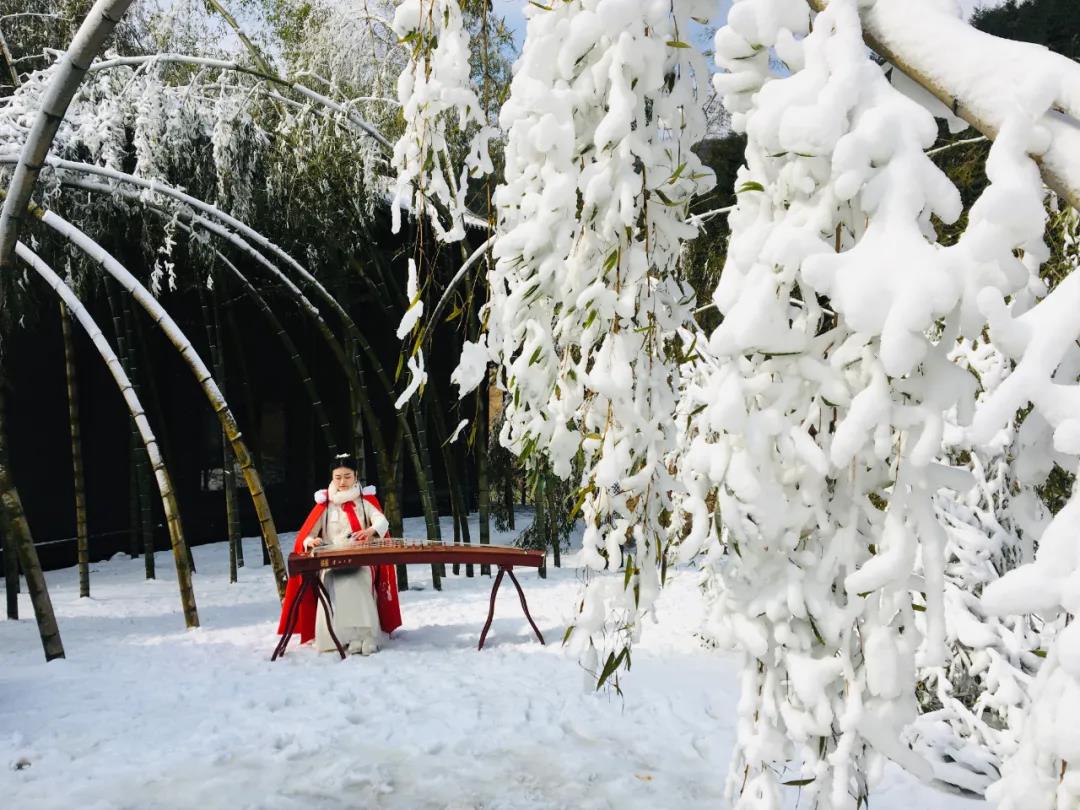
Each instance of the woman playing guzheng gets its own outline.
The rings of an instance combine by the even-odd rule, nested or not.
[[[389,633],[401,625],[395,570],[391,564],[321,572],[333,609],[333,629],[342,645],[351,653],[369,655],[378,651],[384,632]],[[315,493],[316,505],[298,534],[294,554],[320,549],[338,549],[366,543],[387,533],[388,523],[374,495],[374,488],[361,489],[357,475],[358,464],[350,455],[338,455],[331,464],[331,481],[327,489]],[[323,610],[316,610],[314,590],[308,590],[300,606],[298,628],[303,643],[313,637],[318,651],[333,651],[337,650],[327,626],[328,619]],[[292,577],[288,584],[278,633],[283,633],[286,617],[299,589],[299,577]]]

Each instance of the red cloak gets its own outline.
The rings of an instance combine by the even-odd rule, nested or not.
[[[381,629],[388,634],[402,625],[395,567],[390,564],[371,566],[373,587]],[[304,595],[299,607],[298,621],[295,630],[301,637],[301,643],[305,643],[314,637],[317,602],[314,590],[310,588]],[[293,553],[304,553],[303,541],[313,530],[327,508],[327,501],[316,504],[297,533]],[[281,636],[285,631],[286,618],[300,588],[301,576],[291,576],[288,581],[277,632]],[[364,494],[362,498],[381,512],[381,507],[374,494]]]

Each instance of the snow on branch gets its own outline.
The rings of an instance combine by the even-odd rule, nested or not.
[[[930,0],[875,0],[863,5],[862,20],[867,44],[939,100],[947,108],[992,140],[1018,108],[1038,111],[1036,139],[1028,146],[1040,165],[1045,183],[1076,207],[1080,207],[1080,164],[1075,157],[1080,151],[1080,64],[1039,45],[998,38],[970,27],[948,5]],[[807,0],[819,12],[829,4],[826,0]]]
[[[926,110],[893,87],[865,49],[861,22],[902,4],[832,0],[812,22],[805,0],[740,0],[716,36],[717,63],[727,71],[715,78],[736,129],[747,134],[746,163],[736,181],[737,207],[729,216],[732,236],[714,301],[724,320],[699,350],[703,358],[684,399],[683,511],[692,527],[680,550],[684,559],[705,548],[711,595],[710,635],[741,650],[745,661],[737,748],[728,788],[737,807],[779,808],[783,766],[814,808],[854,808],[868,796],[868,776],[884,756],[929,779],[929,767],[902,742],[902,730],[916,717],[915,668],[941,666],[946,662],[945,547],[947,536],[935,510],[938,490],[968,491],[973,478],[941,457],[946,412],[967,424],[975,408],[976,379],[950,356],[958,338],[980,338],[988,293],[1030,303],[1034,274],[1045,257],[1043,193],[1038,168],[1028,155],[1045,147],[1040,123],[1053,94],[1035,93],[1000,119],[987,171],[990,184],[970,211],[968,228],[954,248],[940,247],[931,218],[953,223],[962,212],[958,191],[925,154],[937,138],[937,125]],[[927,34],[929,10],[913,15],[909,2],[888,27]],[[965,52],[953,41],[935,51],[938,63]]]
[[[691,16],[708,17],[710,4],[696,0],[643,4],[577,0],[528,9],[527,39],[499,122],[507,132],[505,183],[497,191],[498,222],[488,315],[490,352],[501,364],[508,397],[500,440],[533,467],[544,460],[558,477],[576,480],[585,530],[583,545],[586,562],[595,569],[624,572],[592,579],[571,639],[603,681],[629,659],[629,645],[639,632],[639,619],[650,612],[661,583],[662,559],[672,534],[672,498],[677,486],[668,466],[676,438],[673,420],[681,365],[689,353],[693,295],[677,274],[680,245],[697,232],[686,220],[690,198],[712,186],[713,178],[690,149],[706,130],[699,96],[709,72],[702,56],[689,42]]]
[[[414,211],[426,213],[433,202],[437,208],[430,220],[438,238],[449,243],[465,237],[466,196],[468,177],[492,172],[487,143],[496,130],[488,126],[470,78],[469,37],[458,0],[403,0],[395,12],[393,29],[409,49],[410,60],[398,79],[398,95],[406,127],[394,146],[392,164],[397,173],[392,205],[393,231],[400,229],[400,208],[411,206]],[[455,169],[447,124],[456,120],[456,129],[463,133],[472,126],[478,128],[472,136],[468,154],[458,175]]]

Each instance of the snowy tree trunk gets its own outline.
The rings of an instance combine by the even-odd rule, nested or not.
[[[12,477],[7,448],[7,426],[3,387],[0,383],[0,507],[5,513],[9,536],[5,542],[5,546],[10,543],[16,548],[35,614],[46,661],[65,657],[63,646],[48,590],[18,492]]]
[[[0,214],[0,269],[13,265],[13,253],[20,223],[25,214],[39,173],[70,103],[83,79],[88,68],[133,0],[97,0],[80,27],[55,72],[25,141]]]
[[[86,509],[80,417],[75,350],[70,323],[70,315],[66,307],[60,303],[60,316],[64,348],[73,472],[76,523],[77,557],[80,597],[90,597],[89,564],[89,544]]]
[[[110,371],[138,428],[155,473],[169,529],[183,612],[187,627],[192,628],[200,626],[191,579],[189,556],[171,480],[161,458],[156,441],[137,395],[120,362],[88,311],[58,275],[39,257],[21,243],[16,244],[17,255],[50,285],[85,330]]]

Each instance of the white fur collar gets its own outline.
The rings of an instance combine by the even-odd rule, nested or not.
[[[325,504],[328,500],[328,489],[322,489],[314,492],[314,501],[318,504]],[[363,487],[360,494],[364,496],[374,496],[376,493],[376,488],[373,484]]]
[[[357,500],[361,497],[361,492],[359,486],[355,486],[347,490],[341,491],[341,490],[329,492],[329,500],[336,505],[340,505],[346,502]]]

